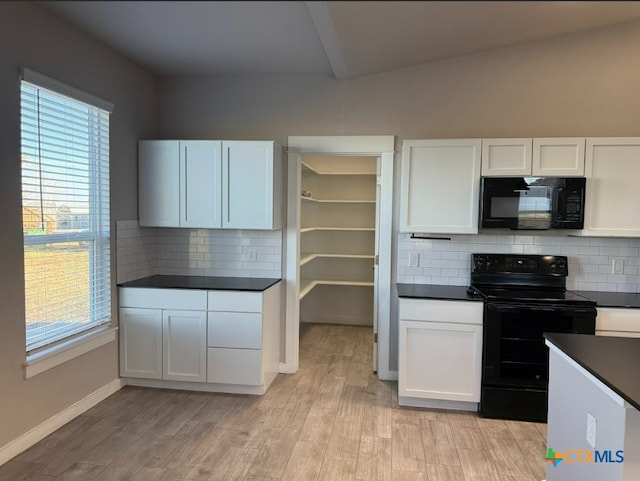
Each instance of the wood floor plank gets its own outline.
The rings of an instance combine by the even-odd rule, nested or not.
[[[477,428],[457,427],[456,429],[452,429],[451,431],[456,448],[461,449],[465,449],[486,450],[488,447],[481,430]]]
[[[425,466],[425,455],[421,437],[421,428],[415,425],[401,424],[394,423],[393,427],[392,450],[392,465],[394,470],[403,471],[424,472]]]
[[[355,480],[356,462],[355,460],[344,459],[326,458],[326,456],[319,476],[319,481],[351,481]]]
[[[59,476],[55,478],[55,481],[77,481],[94,480],[107,468],[104,466],[99,466],[83,463],[76,463]]]
[[[358,386],[349,386],[345,385],[342,394],[327,446],[326,457],[337,459],[342,459],[357,460],[360,440],[362,431],[364,412],[365,389]]]
[[[327,445],[305,441],[298,441],[295,446],[280,481],[316,481],[320,474]]]
[[[430,446],[441,445],[445,445],[453,447],[455,446],[453,435],[450,424],[444,421],[427,419],[421,418],[421,433],[423,442],[425,449]]]
[[[464,449],[457,449],[460,464],[466,480],[479,481],[493,481],[498,478],[499,474],[494,464],[490,458],[489,454],[486,450]]]
[[[259,450],[249,470],[248,474],[254,476],[258,476],[279,479],[281,478],[292,455],[297,441],[292,435],[291,431],[285,427],[280,427],[274,429],[269,437],[264,442],[262,446]]]
[[[425,462],[428,464],[437,465],[460,466],[460,461],[457,449],[454,445],[444,444],[433,444],[435,445],[425,446]]]
[[[392,477],[392,438],[372,437],[363,436],[361,439],[356,472],[355,479],[365,481],[391,481]]]
[[[460,466],[455,466],[427,464],[426,469],[427,477],[429,481],[464,481],[465,479],[464,474]]]

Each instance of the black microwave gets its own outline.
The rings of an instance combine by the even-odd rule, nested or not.
[[[481,185],[481,202],[480,211],[482,228],[503,228],[515,230],[581,229],[584,224],[585,178],[575,177],[483,177]]]

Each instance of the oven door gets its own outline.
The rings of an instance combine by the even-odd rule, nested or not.
[[[546,390],[548,382],[548,349],[544,343],[543,332],[549,332],[595,334],[596,307],[580,307],[564,305],[505,303],[491,301],[485,304],[483,344],[483,385],[538,389]]]

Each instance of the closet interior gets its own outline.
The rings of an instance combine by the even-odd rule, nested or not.
[[[300,322],[358,325],[373,325],[374,293],[374,268],[376,240],[377,157],[305,157],[302,163],[301,183],[300,258]]]

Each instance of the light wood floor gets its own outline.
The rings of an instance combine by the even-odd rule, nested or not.
[[[54,433],[0,468],[0,481],[152,481],[207,480],[233,481],[306,480],[337,481],[347,480],[432,481],[538,481],[543,480],[546,425],[483,419],[471,414],[397,407],[397,383],[379,381],[371,372],[371,330],[366,328],[310,325],[301,329],[300,371],[294,375],[279,375],[264,396],[227,395],[126,387]]]

